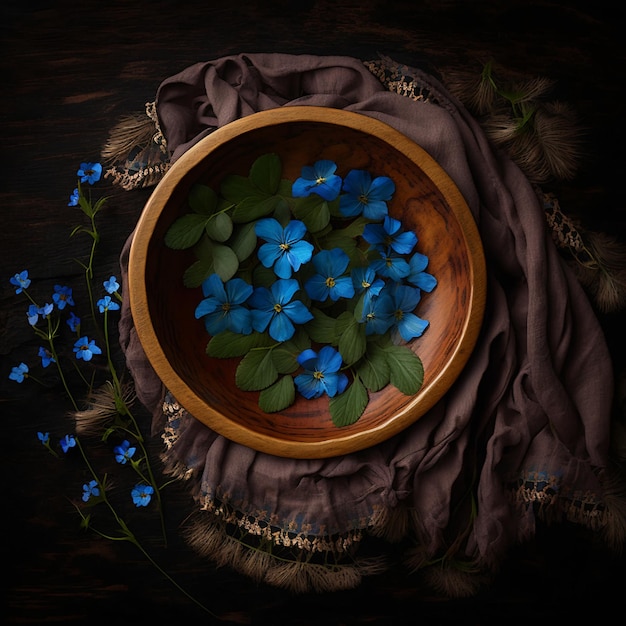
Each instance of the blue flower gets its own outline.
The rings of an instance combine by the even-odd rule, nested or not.
[[[323,302],[329,298],[335,302],[340,298],[353,298],[355,291],[351,276],[344,275],[349,263],[349,257],[341,248],[335,248],[331,250],[322,250],[314,256],[312,261],[317,273],[307,280],[305,284],[305,290],[311,299]]]
[[[92,163],[86,162],[81,164],[77,172],[80,182],[87,182],[91,185],[100,180],[102,172],[102,165],[99,163]]]
[[[300,287],[298,281],[294,279],[279,279],[273,283],[269,289],[262,287],[256,288],[249,300],[249,304],[252,308],[252,327],[258,332],[264,332],[269,324],[269,335],[277,341],[286,341],[292,337],[295,332],[294,324],[303,324],[311,320],[313,316],[304,304],[298,300],[291,301],[293,297]]]
[[[14,367],[13,366],[8,378],[18,383],[22,383],[25,377],[27,377],[29,371],[29,367],[23,362]]]
[[[56,362],[55,358],[52,355],[47,349],[42,346],[39,347],[38,355],[41,359],[42,365],[45,368],[49,366],[51,362]]]
[[[340,177],[334,173],[338,167],[333,161],[327,160],[319,160],[312,166],[304,166],[301,171],[301,177],[295,180],[292,186],[292,193],[293,197],[307,197],[314,193],[318,195],[327,201],[335,200],[339,194],[342,182]]]
[[[67,453],[69,449],[76,446],[76,438],[72,435],[65,435],[60,441],[61,448],[64,453]]]
[[[147,506],[149,503],[154,490],[152,486],[141,483],[136,485],[131,491],[132,500],[137,507]]]
[[[205,325],[209,334],[213,336],[227,329],[233,332],[247,335],[252,332],[250,309],[243,306],[253,291],[253,287],[240,278],[235,278],[223,283],[218,274],[212,274],[202,284],[203,293],[205,297],[196,308],[195,313],[196,320],[204,316]]]
[[[356,294],[366,293],[366,300],[373,296],[377,296],[385,284],[383,280],[377,276],[373,268],[368,266],[354,268],[351,272],[351,278]]]
[[[380,258],[371,261],[370,266],[380,275],[389,278],[393,281],[398,282],[402,281],[409,274],[410,270],[409,264],[404,257],[397,255],[390,248],[384,251],[380,249]]]
[[[258,249],[258,258],[266,268],[274,267],[275,274],[280,278],[289,279],[293,271],[297,272],[302,264],[310,261],[313,251],[313,245],[303,239],[307,231],[305,224],[298,220],[292,220],[283,228],[275,218],[266,218],[258,221],[255,225],[255,231],[257,236],[266,242]]]
[[[92,480],[88,483],[83,485],[83,489],[82,500],[86,503],[92,496],[97,498],[100,494],[100,490],[98,484],[96,480]]]
[[[50,440],[49,432],[41,433],[43,432],[37,432],[38,439],[39,439],[42,444],[42,445],[46,446],[49,444]]]
[[[35,326],[38,321],[40,312],[40,308],[35,304],[30,304],[28,310],[26,314],[28,319],[28,321],[31,326]]]
[[[79,330],[81,321],[79,317],[74,314],[74,312],[70,312],[70,315],[66,322],[72,332],[76,332]]]
[[[108,281],[104,281],[103,285],[105,289],[108,294],[113,294],[118,291],[120,286],[115,276],[111,276]]]
[[[389,213],[386,202],[390,200],[395,190],[395,185],[389,177],[378,177],[372,180],[371,176],[367,171],[359,170],[352,170],[344,179],[342,188],[346,193],[340,197],[340,213],[347,217],[354,217],[362,214],[365,218],[376,221],[380,221]]]
[[[57,306],[59,310],[63,310],[66,305],[74,306],[74,303],[72,295],[72,290],[70,287],[58,285],[54,285],[54,293],[52,297],[53,301]]]
[[[28,323],[32,326],[36,325],[40,314],[43,319],[47,318],[54,309],[54,305],[50,303],[46,303],[43,307],[39,307],[34,304],[29,305],[29,308],[27,312]]]
[[[114,452],[116,461],[121,464],[126,464],[127,461],[130,460],[136,451],[136,447],[131,447],[129,440],[125,440],[119,445],[114,447],[113,453]]]
[[[372,223],[365,225],[363,233],[363,239],[372,245],[380,249],[390,248],[398,254],[409,254],[413,249],[417,243],[417,236],[411,231],[405,231],[401,230],[402,225],[400,221],[389,216],[385,216],[383,223]]]
[[[414,338],[421,336],[427,327],[429,322],[418,317],[414,312],[420,300],[420,292],[419,288],[406,285],[397,285],[391,292],[393,303],[394,330],[398,332],[404,341],[409,341]]]
[[[365,329],[366,335],[378,334],[381,335],[391,328],[394,322],[393,313],[393,301],[390,295],[383,290],[380,295],[370,298],[364,305],[361,321],[366,324]]]
[[[16,287],[15,293],[18,294],[29,287],[32,281],[28,277],[28,270],[24,270],[21,272],[16,274],[10,278],[10,283]]]
[[[348,383],[348,377],[339,371],[342,364],[342,358],[339,352],[331,346],[327,345],[322,347],[318,353],[311,349],[304,350],[296,359],[305,371],[294,378],[294,382],[300,394],[308,399],[320,397],[325,392],[330,398],[344,391]]]
[[[78,188],[75,188],[72,193],[69,199],[68,206],[77,206],[79,202],[79,193]]]
[[[97,301],[97,303],[100,313],[104,313],[106,311],[112,311],[120,309],[120,305],[113,301],[109,295],[108,295]]]
[[[90,340],[87,336],[83,336],[75,342],[73,349],[77,359],[81,359],[85,361],[90,361],[94,355],[98,355],[102,353],[101,349],[96,345],[94,340]]]
[[[409,261],[410,271],[405,280],[425,291],[430,293],[437,284],[437,279],[430,274],[424,271],[428,264],[429,261],[428,256],[415,252]]]

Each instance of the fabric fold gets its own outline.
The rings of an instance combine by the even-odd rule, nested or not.
[[[535,492],[521,488],[542,475],[549,493],[586,499],[600,511],[604,493],[601,477],[607,462],[613,383],[612,366],[603,333],[585,293],[551,241],[539,193],[507,155],[491,146],[479,124],[436,78],[416,68],[393,66],[393,89],[371,72],[373,65],[348,57],[276,54],[240,54],[193,65],[161,83],[156,96],[156,113],[173,162],[214,129],[257,111],[302,104],[340,108],[364,114],[391,125],[424,148],[452,178],[467,202],[479,228],[487,262],[488,286],[486,313],[478,343],[466,366],[446,396],[423,417],[401,433],[373,447],[337,458],[314,460],[285,459],[254,451],[217,435],[185,411],[160,383],[146,358],[135,333],[126,293],[120,323],[121,342],[140,400],[154,413],[153,430],[166,441],[165,469],[188,481],[190,491],[205,515],[207,537],[218,530],[255,550],[265,544],[268,554],[279,547],[291,550],[280,557],[301,564],[317,551],[337,565],[346,554],[354,564],[366,537],[397,536],[391,527],[396,523],[423,565],[447,559],[494,571],[512,544],[532,536],[542,484],[535,480]],[[260,580],[289,587],[291,583],[260,558],[257,573]],[[317,573],[304,584],[305,590],[333,585]],[[121,256],[122,276],[125,280],[131,235]],[[568,516],[564,505],[562,518],[590,525],[584,514]],[[201,546],[202,527],[195,526],[193,545]],[[610,515],[598,514],[592,523],[608,524]],[[357,585],[363,570],[356,569],[349,585]],[[218,551],[198,549],[219,560]],[[399,80],[405,80],[404,96],[397,87]]]

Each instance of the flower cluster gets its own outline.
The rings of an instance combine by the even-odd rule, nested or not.
[[[218,194],[208,187],[196,185],[188,198],[192,212],[175,221],[166,234],[166,244],[174,249],[201,248],[207,238],[215,254],[208,261],[203,254],[185,276],[187,286],[201,286],[203,297],[195,309],[195,317],[202,320],[210,337],[206,354],[220,358],[241,357],[235,382],[241,389],[260,392],[259,405],[267,412],[281,411],[295,400],[295,390],[307,399],[328,395],[334,424],[346,425],[359,419],[367,403],[367,390],[376,391],[399,379],[413,383],[396,385],[403,393],[417,394],[423,375],[420,360],[406,344],[424,333],[429,323],[415,314],[423,292],[431,292],[438,281],[426,271],[429,258],[416,250],[418,236],[389,214],[388,206],[396,189],[392,179],[354,168],[341,178],[335,162],[323,159],[302,168],[301,175],[292,183],[281,179],[282,166],[277,156],[270,153],[256,160],[247,178],[233,175],[225,177]],[[403,377],[393,375],[397,368],[405,369]]]
[[[69,286],[60,284],[54,285],[53,293],[41,303],[31,294],[31,279],[28,270],[23,270],[8,278],[16,293],[28,300],[27,322],[41,341],[37,355],[41,369],[46,371],[41,380],[32,374],[36,364],[22,362],[12,367],[8,378],[21,385],[27,379],[46,385],[60,382],[74,409],[75,432],[62,434],[53,445],[50,432],[37,431],[37,440],[53,456],[78,454],[83,461],[89,477],[84,483],[82,477],[75,488],[76,496],[72,501],[80,517],[82,526],[109,540],[131,542],[176,587],[203,610],[212,613],[183,589],[153,560],[109,499],[110,482],[106,470],[96,466],[93,459],[95,452],[88,447],[92,435],[96,435],[96,446],[104,445],[108,455],[98,455],[101,461],[103,456],[126,468],[124,472],[135,472],[130,481],[129,502],[137,508],[155,507],[160,519],[164,546],[167,540],[160,492],[172,481],[159,485],[156,480],[139,425],[131,410],[132,398],[117,372],[112,356],[109,335],[109,315],[121,309],[120,283],[114,275],[101,282],[99,299],[94,293],[94,267],[97,245],[101,239],[95,219],[106,204],[106,197],[92,202],[89,189],[100,180],[103,170],[99,163],[83,162],[77,170],[78,183],[70,196],[68,206],[78,207],[89,221],[87,225],[76,226],[69,235],[85,234],[92,240],[88,260],[79,263],[84,270],[88,306],[79,317],[73,289]],[[97,517],[85,511],[99,505],[103,515]],[[76,394],[76,384],[85,386],[81,399]],[[66,374],[67,365],[79,378],[70,379]],[[101,387],[93,388],[99,382],[103,371],[107,379]],[[103,528],[112,523],[117,527],[117,534]],[[49,371],[56,371],[56,379],[52,382]]]

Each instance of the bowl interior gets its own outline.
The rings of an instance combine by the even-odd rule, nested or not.
[[[362,115],[317,107],[288,107],[243,118],[226,126],[199,142],[176,162],[151,196],[137,227],[131,251],[129,274],[131,306],[139,338],[150,362],[165,385],[193,416],[228,438],[263,452],[297,458],[327,457],[369,447],[397,433],[419,418],[443,396],[460,372],[474,346],[482,319],[484,303],[484,262],[478,233],[467,205],[451,180],[425,151],[392,128]],[[238,359],[212,359],[204,353],[209,338],[202,321],[194,319],[194,310],[202,296],[201,289],[189,289],[182,284],[183,271],[194,261],[193,253],[171,250],[163,244],[165,232],[177,217],[189,211],[185,200],[193,183],[201,182],[217,190],[226,174],[247,175],[255,158],[270,152],[278,154],[283,164],[283,177],[294,181],[303,166],[325,158],[337,162],[339,176],[356,168],[391,177],[397,186],[388,212],[419,236],[416,250],[430,257],[427,271],[437,277],[438,285],[430,294],[424,292],[416,314],[430,321],[430,327],[410,345],[424,363],[424,382],[419,394],[407,397],[391,386],[371,395],[366,411],[355,424],[338,429],[330,419],[327,396],[312,401],[299,397],[290,408],[280,413],[266,414],[258,408],[258,393],[240,391],[233,382]]]

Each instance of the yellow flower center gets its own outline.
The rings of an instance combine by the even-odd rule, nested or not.
[[[330,288],[334,287],[336,284],[335,279],[332,277],[328,277],[325,282],[326,286]]]
[[[316,371],[313,373],[313,377],[318,380],[320,380],[324,378],[324,374],[320,371]]]
[[[273,308],[276,313],[280,313],[282,310],[282,308],[281,304],[277,303],[275,304],[274,304]]]
[[[289,250],[290,249],[290,245],[287,243],[282,243],[280,244],[279,245],[280,249],[284,251],[285,252]]]
[[[361,194],[358,198],[359,202],[366,205],[368,204],[368,199],[367,195],[363,194]]]
[[[316,184],[319,185],[320,185],[326,182],[326,178],[321,176],[316,179]]]

